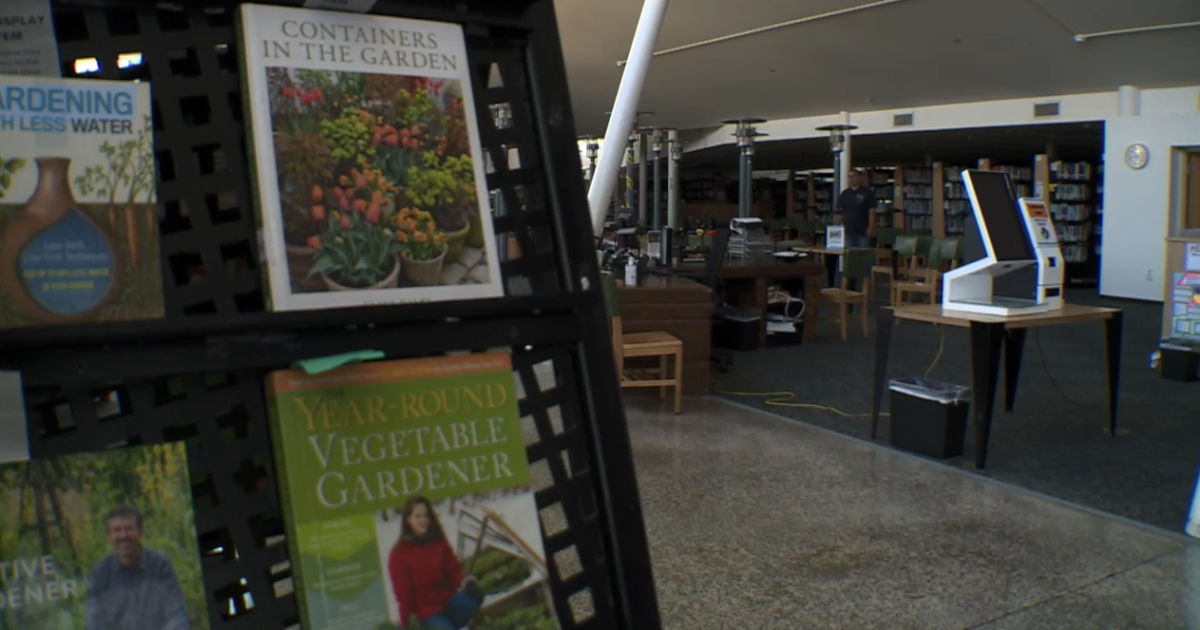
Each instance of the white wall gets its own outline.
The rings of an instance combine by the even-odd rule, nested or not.
[[[1177,94],[1154,95],[1150,90],[1142,91],[1142,116],[1114,118],[1106,120],[1104,208],[1100,290],[1103,295],[1146,300],[1162,301],[1165,248],[1169,214],[1171,155],[1172,147],[1200,146],[1200,89],[1192,88]],[[1135,171],[1124,165],[1124,151],[1133,143],[1144,143],[1149,150],[1149,161],[1141,171]],[[1185,104],[1190,104],[1191,113],[1164,113],[1172,111],[1187,111]]]

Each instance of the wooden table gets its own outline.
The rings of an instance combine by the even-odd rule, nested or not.
[[[976,468],[985,467],[1002,349],[1004,354],[1005,410],[1011,411],[1014,403],[1026,333],[1029,328],[1098,322],[1104,322],[1107,360],[1107,373],[1109,433],[1116,437],[1118,394],[1123,321],[1123,312],[1118,309],[1068,304],[1061,309],[1035,314],[1009,317],[948,310],[936,304],[882,307],[877,310],[876,352],[874,372],[871,437],[876,435],[883,394],[887,385],[886,370],[893,325],[896,319],[917,321],[969,329],[971,337],[971,380]]]
[[[710,379],[711,335],[714,308],[711,291],[707,286],[690,279],[673,275],[667,276],[647,275],[636,288],[623,287],[619,289],[620,311],[624,333],[664,331],[683,341],[684,349],[683,377],[684,383],[683,392],[689,396],[707,393]]]
[[[836,286],[836,282],[838,267],[837,262],[840,256],[844,255],[846,249],[832,249],[822,246],[805,246],[803,247],[792,247],[793,251],[807,253],[813,255],[821,256],[826,269],[827,279],[827,286],[831,287]]]
[[[805,283],[805,315],[803,321],[804,342],[815,342],[817,330],[815,316],[818,311],[826,268],[816,263],[783,261],[773,256],[748,258],[732,258],[724,262],[719,278],[726,283],[735,283],[753,281],[751,299],[742,299],[743,305],[756,307],[761,315],[758,348],[766,347],[766,335],[767,290],[771,281],[804,279]],[[691,273],[703,273],[703,265],[691,266],[685,264],[684,269]]]

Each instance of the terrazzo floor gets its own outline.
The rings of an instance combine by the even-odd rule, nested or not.
[[[626,396],[627,412],[664,630],[832,629],[995,630],[1023,629],[1090,630],[1200,628],[1200,544],[1134,522],[1077,507],[991,480],[712,397],[685,399],[685,414],[676,416],[654,397]]]

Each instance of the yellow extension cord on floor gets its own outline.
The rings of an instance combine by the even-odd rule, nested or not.
[[[775,392],[735,392],[723,390],[720,383],[713,381],[713,391],[718,394],[736,397],[743,397],[766,398],[765,405],[791,408],[803,408],[827,411],[849,419],[871,417],[871,414],[851,414],[831,406],[812,403],[788,402],[797,396],[794,392],[783,391]],[[925,372],[924,378],[928,378],[942,357],[944,349],[945,327],[938,326],[941,330],[938,351],[933,361]],[[890,413],[881,413],[880,416],[890,416]]]

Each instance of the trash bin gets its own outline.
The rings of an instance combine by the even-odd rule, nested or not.
[[[1200,379],[1200,355],[1197,351],[1197,343],[1188,340],[1173,338],[1160,341],[1159,349],[1161,354],[1159,363],[1160,375],[1163,379],[1183,382],[1193,382]]]
[[[759,335],[762,315],[758,309],[751,307],[739,307],[725,306],[722,311],[722,318],[712,329],[712,345],[718,348],[739,351],[753,351],[758,349]]]
[[[895,447],[928,456],[943,459],[963,455],[970,399],[969,388],[955,384],[915,377],[892,379],[889,386],[890,394],[890,443]]]

